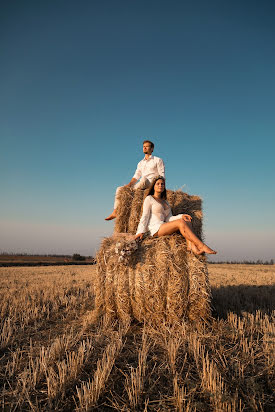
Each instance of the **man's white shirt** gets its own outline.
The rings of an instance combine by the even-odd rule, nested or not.
[[[142,177],[142,178],[146,178],[151,182],[155,176],[163,176],[165,179],[165,168],[163,160],[160,158],[152,155],[147,159],[144,158],[138,163],[136,171],[133,177],[134,178],[138,180]]]

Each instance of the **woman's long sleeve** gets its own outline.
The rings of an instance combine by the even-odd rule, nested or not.
[[[151,215],[151,203],[150,198],[151,197],[147,196],[143,204],[143,212],[138,226],[136,234],[144,233],[148,231],[148,225],[149,219]]]
[[[177,214],[179,215],[171,216],[168,220],[169,222],[174,221],[180,219],[181,219],[183,214]]]

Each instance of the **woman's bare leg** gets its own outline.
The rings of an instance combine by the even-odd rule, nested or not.
[[[187,246],[187,250],[193,251],[196,255],[197,254],[199,253],[199,249],[197,247],[194,243],[187,239],[186,238]],[[185,222],[192,231],[193,231],[192,223],[188,221],[185,221]]]
[[[207,253],[210,254],[216,254],[217,252],[211,249],[198,238],[191,229],[182,218],[177,220],[173,221],[162,224],[158,231],[157,235],[160,236],[168,235],[174,233],[179,230],[183,237],[185,237],[187,241],[188,240],[194,244],[197,249],[197,254]]]
[[[196,254],[200,253],[199,252],[199,250],[194,243],[193,244],[190,240],[186,239],[187,249],[188,251],[192,251]]]

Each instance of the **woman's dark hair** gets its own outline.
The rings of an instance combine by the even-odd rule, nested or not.
[[[153,179],[149,188],[148,187],[148,191],[147,196],[151,195],[152,197],[154,194],[154,188],[155,184],[158,180],[162,180],[164,183],[164,190],[161,194],[161,198],[166,200],[167,198],[167,194],[165,184],[165,178],[162,176],[157,176],[157,177]]]

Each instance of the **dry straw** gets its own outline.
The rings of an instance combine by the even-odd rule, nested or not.
[[[146,192],[142,190],[134,190],[130,188],[123,188],[120,193],[118,214],[116,221],[114,236],[104,239],[97,255],[97,275],[95,287],[96,300],[95,304],[97,314],[104,313],[111,318],[118,318],[127,322],[132,318],[142,321],[147,320],[159,322],[177,322],[184,318],[191,320],[206,319],[210,316],[210,293],[206,260],[203,256],[198,257],[186,250],[186,243],[180,234],[176,234],[159,238],[146,237],[135,252],[128,257],[127,264],[119,262],[116,247],[118,240],[120,245],[133,239],[142,211],[142,205]],[[201,199],[196,196],[191,196],[181,191],[175,192],[168,190],[168,200],[172,208],[173,214],[186,213],[191,214],[195,233],[201,238],[202,222]]]

